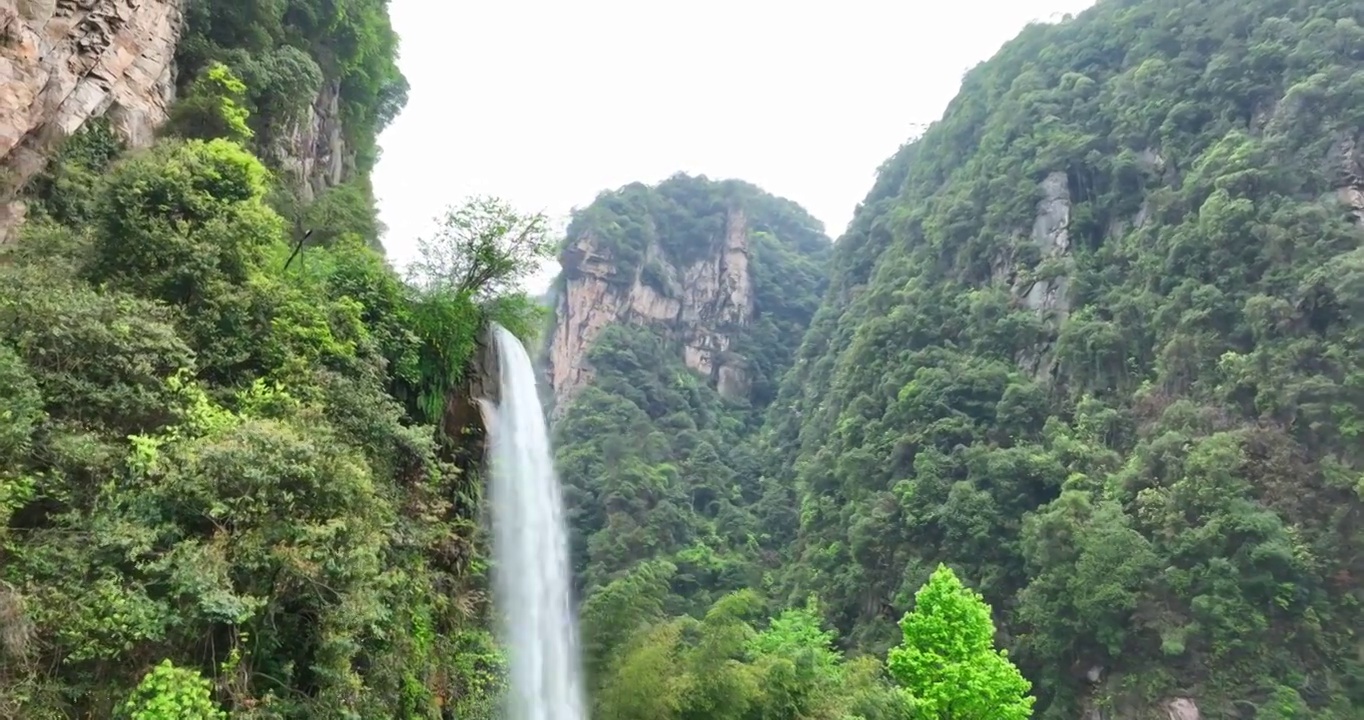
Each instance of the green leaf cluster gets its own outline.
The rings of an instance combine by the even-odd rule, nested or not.
[[[188,0],[185,11],[186,30],[177,52],[178,65],[192,87],[221,63],[245,83],[244,109],[250,112],[258,152],[273,159],[276,145],[285,141],[292,124],[304,118],[325,91],[337,104],[349,154],[353,153],[355,169],[365,175],[378,158],[377,136],[396,116],[406,102],[408,85],[396,64],[398,39],[390,24],[385,0]],[[321,112],[332,112],[329,106],[321,105]]]

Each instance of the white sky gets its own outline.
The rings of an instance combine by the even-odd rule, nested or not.
[[[411,85],[409,105],[380,139],[384,154],[373,176],[383,221],[390,228],[384,242],[394,266],[404,266],[443,209],[474,193],[500,196],[524,211],[543,211],[557,219],[591,202],[599,191],[637,181],[654,183],[678,171],[744,179],[805,206],[836,239],[871,185],[877,167],[922,126],[939,118],[967,69],[990,56],[1032,20],[1054,20],[1090,6],[1094,0],[841,0],[837,1],[703,0],[664,3],[632,0],[391,0],[389,12],[402,39],[400,64]],[[542,291],[557,270],[557,265],[536,276],[529,289]]]

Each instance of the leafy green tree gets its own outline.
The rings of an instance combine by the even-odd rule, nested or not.
[[[994,629],[990,608],[976,592],[965,587],[950,568],[940,564],[925,585],[916,593],[914,609],[901,620],[903,643],[889,652],[888,668],[895,680],[910,691],[914,699],[914,716],[928,720],[1022,720],[1031,717],[1035,699],[1028,695],[1031,685],[1008,659],[1007,651],[994,649]]]
[[[181,137],[199,139],[211,139],[220,138],[242,143],[249,140],[255,135],[248,122],[250,114],[245,105],[247,97],[247,86],[229,67],[221,63],[214,63],[207,66],[189,87],[185,98],[172,108],[167,130]]]
[[[122,709],[121,717],[127,720],[224,720],[228,716],[212,700],[210,683],[196,671],[177,667],[169,660],[164,660],[146,674]]]
[[[523,279],[537,271],[539,265],[553,257],[554,245],[548,234],[548,221],[542,214],[526,215],[517,211],[505,201],[490,197],[473,197],[460,206],[448,208],[434,236],[418,240],[420,257],[409,265],[409,275],[417,286],[433,290],[446,290],[483,300],[515,288]]]

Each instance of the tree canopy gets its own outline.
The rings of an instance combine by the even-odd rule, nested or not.
[[[1364,13],[1347,1],[1100,0],[1093,9],[1059,22],[1033,24],[969,74],[942,118],[889,159],[820,273],[818,307],[739,351],[743,355],[799,337],[773,364],[771,393],[737,415],[712,399],[704,379],[687,373],[659,328],[607,328],[586,355],[596,375],[557,426],[560,464],[571,488],[581,579],[589,600],[632,569],[665,559],[676,571],[651,585],[663,613],[700,618],[727,593],[758,590],[769,618],[816,595],[846,654],[885,658],[924,712],[1016,713],[951,703],[959,684],[938,679],[910,652],[901,618],[945,563],[989,605],[961,602],[959,642],[975,627],[980,658],[1004,648],[1024,679],[991,664],[1003,694],[1033,697],[1036,717],[1062,719],[1100,711],[1124,718],[1193,702],[1203,715],[1352,718],[1364,704],[1357,644],[1361,493],[1362,344],[1360,183]],[[667,187],[627,186],[580,212],[570,233],[593,234],[623,268],[696,252],[726,206],[681,180]],[[758,326],[786,296],[759,303]],[[981,703],[997,688],[972,686]]]
[[[1354,0],[1105,0],[1062,22],[1033,24],[969,74],[941,119],[887,160],[838,243],[801,207],[744,182],[685,175],[608,190],[573,215],[564,244],[588,239],[613,268],[607,290],[675,301],[691,290],[689,276],[742,231],[753,314],[722,328],[749,382],[734,394],[689,368],[678,326],[698,318],[610,324],[584,352],[591,375],[552,428],[569,511],[592,717],[619,720],[923,720],[1141,718],[1195,705],[1204,718],[1349,720],[1361,716],[1364,534],[1364,7]],[[386,265],[368,172],[378,157],[377,136],[407,97],[385,0],[188,0],[178,57],[180,96],[154,146],[127,152],[108,121],[94,120],[64,143],[25,191],[31,219],[0,260],[0,717],[133,719],[497,718],[505,662],[490,628],[478,432],[459,434],[449,420],[484,326],[495,320],[527,339],[543,327],[545,307],[520,287],[555,247],[546,219],[488,197],[453,205],[406,280]],[[340,121],[342,182],[301,192],[286,157],[302,123],[324,122]]]
[[[286,182],[250,151],[250,109],[234,100],[250,90],[223,65],[213,65],[173,111],[172,132],[149,149],[125,153],[105,123],[94,123],[70,139],[28,191],[33,217],[0,262],[0,715],[5,717],[162,719],[394,717],[493,717],[501,681],[501,652],[487,631],[484,544],[479,526],[480,480],[463,438],[442,431],[443,412],[471,358],[477,333],[492,319],[526,335],[542,316],[513,280],[530,270],[505,261],[450,291],[405,284],[380,256],[372,199],[356,185],[304,207],[326,243],[306,249],[307,263],[286,263],[297,242],[270,200]],[[480,263],[476,247],[456,247],[426,262]]]

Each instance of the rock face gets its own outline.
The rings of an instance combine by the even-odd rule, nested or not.
[[[106,115],[115,129],[133,148],[149,145],[155,129],[166,117],[175,92],[174,51],[180,35],[182,16],[180,0],[0,0],[0,243],[7,239],[25,213],[15,194],[43,168],[54,145],[80,128],[89,118]]]
[[[1330,149],[1327,164],[1336,176],[1339,200],[1350,210],[1360,225],[1364,227],[1364,130],[1350,133],[1342,133]]]
[[[1066,173],[1057,171],[1050,174],[1042,183],[1043,198],[1038,203],[1037,212],[1031,234],[1032,240],[1040,247],[1044,258],[1067,257],[1070,249],[1069,226],[1072,203]],[[1062,317],[1068,313],[1067,278],[1061,275],[1055,278],[1034,280],[1023,293],[1024,304],[1031,309],[1043,311],[1054,311]]]
[[[292,178],[302,200],[308,203],[326,189],[344,182],[355,170],[354,156],[349,152],[344,139],[340,108],[340,82],[335,80],[327,80],[315,100],[305,113],[271,149],[274,159],[281,171]]]
[[[473,445],[485,451],[500,400],[500,361],[496,349],[496,342],[488,328],[478,338],[476,348],[465,373],[463,382],[446,395],[441,427],[441,431],[459,447],[471,439],[476,441]]]
[[[682,341],[685,365],[710,378],[722,395],[734,397],[747,393],[746,363],[730,351],[737,330],[751,323],[755,309],[753,284],[749,266],[749,225],[744,211],[734,208],[727,213],[724,232],[702,259],[681,268],[669,260],[658,246],[648,248],[643,262],[627,277],[621,277],[615,261],[590,235],[574,239],[561,256],[566,283],[556,302],[556,322],[549,344],[548,371],[556,415],[560,413],[573,393],[592,377],[585,355],[603,329],[614,322],[650,325],[663,328],[672,338]],[[662,277],[646,281],[645,268],[662,268]]]
[[[1175,698],[1167,703],[1166,710],[1170,720],[1201,720],[1201,714],[1197,706],[1193,700],[1189,698]]]

